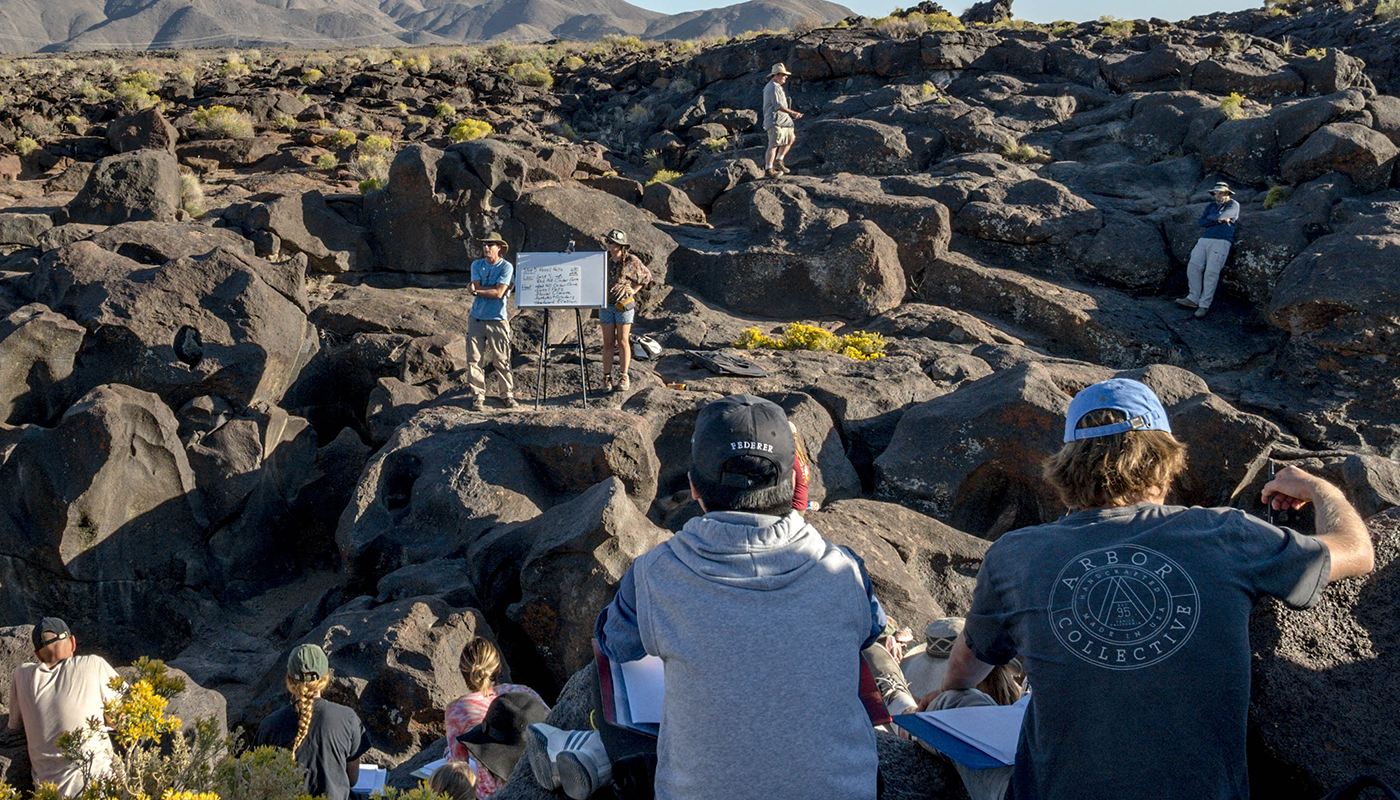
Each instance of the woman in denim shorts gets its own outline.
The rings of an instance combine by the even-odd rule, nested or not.
[[[604,237],[608,256],[608,276],[610,304],[599,311],[599,317],[603,335],[602,358],[604,370],[604,392],[630,389],[629,369],[631,360],[630,331],[636,312],[636,292],[653,281],[650,271],[630,250],[626,233],[615,228]],[[614,349],[617,349],[620,362],[620,377],[614,385],[612,369]]]

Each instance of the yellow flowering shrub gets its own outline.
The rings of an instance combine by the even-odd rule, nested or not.
[[[212,787],[223,800],[303,800],[303,783],[299,768],[290,750],[269,746],[261,746],[246,751],[237,757],[225,759],[214,771]]]
[[[871,360],[884,357],[886,342],[880,334],[860,331],[839,337],[820,327],[795,322],[784,330],[782,339],[776,339],[763,333],[754,327],[743,330],[733,346],[748,349],[803,350],[839,353],[856,360]]]

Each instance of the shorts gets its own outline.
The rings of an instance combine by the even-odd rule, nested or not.
[[[617,310],[612,304],[599,310],[599,320],[601,324],[632,324],[635,318],[636,308],[635,304],[624,311]]]
[[[768,147],[779,147],[793,144],[795,141],[795,128],[791,127],[774,127],[768,129]]]

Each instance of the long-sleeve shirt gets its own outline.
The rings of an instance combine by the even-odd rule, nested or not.
[[[1240,215],[1240,206],[1238,202],[1232,199],[1223,205],[1213,201],[1207,204],[1198,220],[1197,225],[1205,229],[1200,238],[1207,239],[1217,239],[1234,242],[1236,224]],[[1219,219],[1227,219],[1231,222],[1220,222]]]

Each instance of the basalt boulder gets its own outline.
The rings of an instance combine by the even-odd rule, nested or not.
[[[0,421],[11,424],[48,423],[62,412],[73,398],[73,389],[69,381],[85,335],[83,327],[39,303],[22,307],[0,321]]]
[[[174,221],[181,206],[182,191],[178,165],[173,155],[164,150],[141,150],[103,158],[92,171],[83,188],[67,207],[67,220],[71,222],[110,225],[137,220]]]

